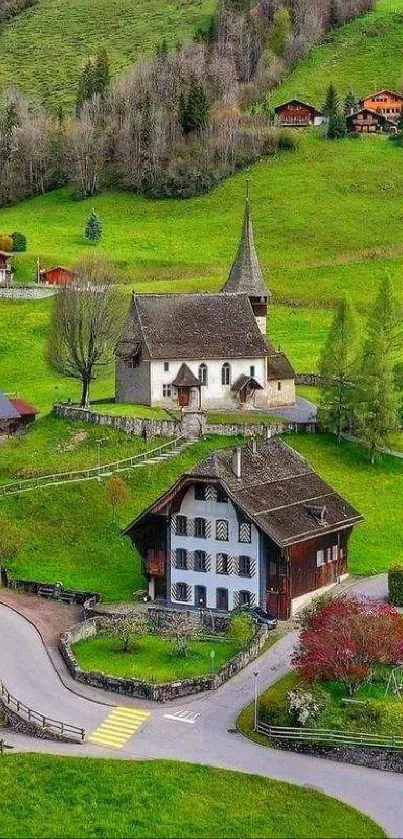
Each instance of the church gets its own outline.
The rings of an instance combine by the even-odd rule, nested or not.
[[[148,294],[133,294],[130,308],[116,352],[116,371],[115,398],[117,403],[139,403],[171,409],[222,410],[269,408],[294,405],[295,399],[295,373],[286,355],[276,349],[266,336],[268,310],[271,294],[265,283],[256,253],[249,199],[247,197],[241,240],[227,281],[220,293]]]

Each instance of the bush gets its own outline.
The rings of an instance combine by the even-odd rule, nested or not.
[[[295,671],[288,674],[273,685],[261,696],[259,703],[259,718],[263,722],[269,725],[291,725],[292,723],[289,712],[289,703],[288,696],[289,692],[299,686],[299,681],[298,676]]]
[[[228,635],[229,639],[241,648],[246,647],[249,642],[252,638],[254,634],[254,624],[251,615],[246,612],[235,612],[231,614],[230,623],[228,631]]]
[[[12,250],[15,252],[25,252],[27,248],[27,241],[26,236],[22,233],[17,231],[11,234],[11,237],[13,244]]]
[[[13,242],[12,238],[9,234],[1,233],[0,234],[0,251],[4,251],[8,253],[12,252],[13,248]]]
[[[278,149],[284,151],[295,151],[298,147],[298,139],[295,134],[290,130],[285,129],[278,132]]]
[[[163,173],[158,176],[150,183],[144,185],[143,190],[145,194],[152,198],[180,198],[184,199],[191,198],[209,191],[221,181],[221,177],[216,173],[194,169],[183,166],[172,172]]]
[[[388,574],[388,579],[389,601],[392,604],[396,606],[403,606],[403,566],[395,565],[390,568]]]
[[[359,705],[348,705],[345,709],[346,716],[351,720],[360,724],[360,726],[363,730],[372,731],[377,731],[382,719],[382,708],[380,707],[378,702],[368,700],[364,703]]]
[[[323,702],[322,698],[311,690],[310,691],[300,688],[295,689],[287,694],[288,704],[288,711],[294,725],[303,727],[316,718],[320,713],[323,707]]]

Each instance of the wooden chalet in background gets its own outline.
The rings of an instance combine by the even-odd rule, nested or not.
[[[56,266],[48,269],[39,269],[39,281],[51,285],[69,285],[74,281],[75,273],[72,269],[62,266]]]
[[[371,133],[392,131],[396,131],[396,123],[391,119],[385,116],[382,112],[370,110],[369,108],[362,108],[362,109],[346,116],[346,123],[348,132],[361,133]]]
[[[6,397],[2,391],[0,391],[0,435],[4,435],[9,436],[17,432],[25,427],[29,424],[35,421],[36,415],[38,413],[36,408],[19,397],[10,398]]]
[[[371,94],[360,100],[360,108],[381,114],[394,122],[398,122],[403,106],[403,95],[399,93],[386,89]]]
[[[215,453],[186,473],[144,513],[129,524],[125,531],[141,554],[144,572],[148,580],[150,597],[170,605],[227,611],[247,605],[266,608],[280,619],[286,619],[309,601],[314,592],[319,593],[336,583],[347,572],[348,542],[354,525],[362,520],[362,516],[311,469],[306,460],[276,436],[258,448],[255,442],[233,450],[227,449]]]
[[[326,119],[323,113],[310,104],[298,99],[292,99],[279,105],[274,108],[276,124],[280,126],[295,127],[304,127],[312,125],[320,125]]]

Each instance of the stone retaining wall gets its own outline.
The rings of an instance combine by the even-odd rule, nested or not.
[[[175,438],[181,435],[181,422],[174,419],[149,419],[130,417],[117,416],[109,414],[100,414],[93,410],[89,410],[69,405],[56,404],[54,408],[56,415],[67,419],[80,420],[88,423],[111,426],[115,429],[134,436],[141,436],[146,429],[147,438],[161,437]]]
[[[14,579],[8,570],[1,566],[0,569],[0,579],[2,584],[7,588],[57,600],[61,600],[67,602],[71,605],[83,605],[89,600],[94,604],[101,600],[101,596],[99,593],[73,589],[66,588],[60,583],[47,583],[29,580]]]
[[[0,286],[0,298],[5,298],[25,300],[32,300],[41,299],[53,296],[57,293],[57,287],[49,287],[38,285],[25,285],[19,284],[7,287]]]
[[[268,633],[267,627],[260,628],[247,648],[241,651],[214,674],[167,683],[156,684],[135,679],[114,677],[99,671],[86,671],[81,669],[72,651],[72,645],[83,639],[94,636],[108,625],[106,620],[95,617],[76,625],[60,636],[59,650],[71,674],[76,681],[119,694],[163,703],[181,697],[215,689],[232,677],[258,656],[266,641]]]

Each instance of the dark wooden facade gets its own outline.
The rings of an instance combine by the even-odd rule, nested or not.
[[[376,112],[367,108],[363,108],[355,113],[349,114],[346,118],[346,122],[348,131],[356,133],[376,133],[386,131],[395,131],[396,127],[394,122],[386,117],[382,112]]]
[[[61,266],[57,266],[49,269],[41,269],[40,274],[40,281],[50,285],[70,285],[74,279],[74,273],[71,269]]]
[[[296,127],[301,127],[314,125],[315,119],[322,116],[321,112],[311,105],[300,100],[294,99],[281,104],[274,109],[276,123],[283,126]]]

